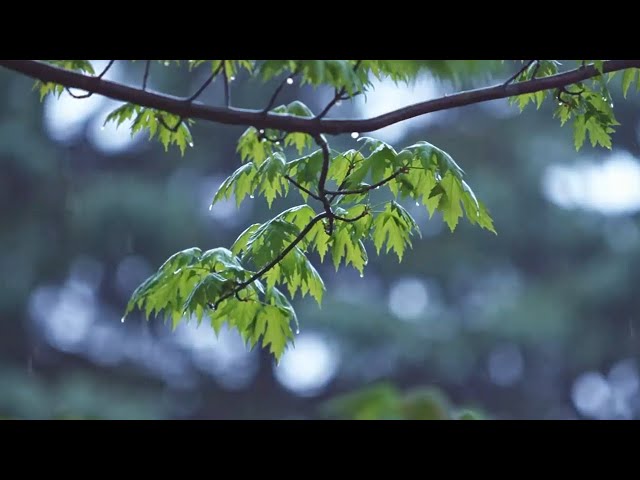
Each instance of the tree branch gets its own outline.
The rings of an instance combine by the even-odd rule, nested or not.
[[[210,106],[195,102],[190,104],[187,99],[163,94],[149,92],[111,81],[63,69],[36,60],[0,60],[0,66],[46,82],[50,82],[99,94],[114,99],[164,111],[186,118],[205,120],[223,124],[240,125],[251,125],[257,128],[268,128],[290,132],[298,132],[316,135],[320,133],[337,134],[355,132],[371,132],[393,124],[429,113],[535,92],[554,89],[580,82],[601,75],[593,64],[555,75],[507,85],[502,84],[458,93],[404,107],[379,116],[366,119],[321,119],[307,118],[271,113],[265,114],[260,110],[251,110]],[[607,73],[630,68],[640,68],[640,60],[608,60],[603,63],[603,73]]]
[[[327,214],[324,212],[317,215],[306,225],[289,245],[275,258],[247,280],[238,284],[233,290],[222,296],[211,306],[215,311],[221,302],[235,295],[242,290],[255,281],[259,279],[266,273],[283,260],[289,252],[293,250],[305,237],[318,222],[327,217]]]

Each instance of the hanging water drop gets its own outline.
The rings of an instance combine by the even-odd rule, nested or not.
[[[234,81],[235,80],[235,76],[231,76],[229,79],[230,81]]]
[[[296,334],[300,334],[300,329],[298,328],[300,327],[296,328]]]
[[[250,194],[249,197],[250,199],[254,199],[254,195],[252,194]]]
[[[292,85],[294,82],[292,78],[290,77],[288,78],[287,78],[286,82],[288,85]]]
[[[101,130],[104,131],[105,130],[105,126],[103,126],[105,125],[101,126]]]
[[[419,202],[417,200],[415,203],[416,206],[419,206]]]
[[[264,129],[260,129],[259,132],[260,134],[264,134],[265,132],[265,130]]]
[[[335,105],[339,107],[340,106],[342,105],[342,101],[337,101]]]
[[[121,319],[121,323],[124,323],[125,322],[125,318],[124,315]]]
[[[363,278],[364,276],[362,272],[361,272],[359,276],[361,277],[359,278]]]
[[[189,145],[188,143],[189,147],[193,147],[194,146],[193,142],[189,142]]]
[[[209,207],[209,211],[211,211],[213,206],[214,205],[210,205]]]
[[[351,135],[352,138],[355,139],[359,137],[359,133],[357,132],[352,132]]]
[[[277,141],[276,140],[275,145],[280,145],[280,143],[281,142]]]

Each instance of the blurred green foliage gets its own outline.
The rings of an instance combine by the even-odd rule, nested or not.
[[[321,410],[330,418],[335,418],[358,420],[477,420],[486,419],[485,415],[478,410],[466,408],[453,408],[447,396],[440,389],[433,387],[421,387],[402,393],[395,387],[387,383],[380,383],[352,393],[340,395],[326,403]]]

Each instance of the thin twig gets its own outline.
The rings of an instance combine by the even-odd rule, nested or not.
[[[345,98],[344,96],[346,92],[346,88],[344,85],[340,90],[336,90],[334,97],[322,111],[314,118],[318,120],[323,118],[331,109],[338,101],[345,100],[351,98],[356,95],[349,95]],[[353,68],[353,72],[356,72],[360,65],[362,61],[358,60]]]
[[[111,68],[115,62],[115,60],[110,60],[103,70],[103,71],[96,77],[101,79]]]
[[[348,180],[348,178],[352,171],[354,167],[356,162],[352,161],[347,169],[345,176],[343,180],[338,187],[338,191],[340,191],[344,189]],[[331,194],[330,202],[333,203],[333,202],[338,195],[339,194]]]
[[[523,73],[528,70],[531,65],[536,62],[538,61],[536,60],[530,60],[525,66],[520,69],[506,81],[503,85],[507,85],[514,81],[516,79]]]
[[[220,303],[228,298],[235,295],[242,290],[255,281],[259,279],[266,273],[285,258],[287,254],[291,251],[300,243],[316,224],[328,215],[324,212],[317,215],[309,221],[309,222],[282,252],[270,262],[244,282],[240,283],[231,291],[217,299],[213,306],[213,310],[217,309]]]
[[[263,139],[270,142],[271,143],[278,144],[279,142],[283,142],[288,134],[286,133],[281,136],[282,137],[271,138],[267,136],[265,132],[259,132],[258,134],[258,138],[262,140]]]
[[[161,123],[163,127],[171,131],[172,132],[176,132],[182,123],[184,119],[181,117],[179,117],[175,125],[172,127],[169,126],[164,119],[162,114],[158,114],[160,115],[156,115],[156,119],[157,119],[159,123]]]
[[[354,190],[325,191],[325,193],[337,196],[338,195],[351,195],[362,194],[377,188],[384,185],[399,175],[403,173],[407,173],[408,169],[407,167],[402,167],[389,176],[382,180],[376,183],[369,186]]]
[[[94,93],[95,92],[88,92],[84,94],[75,94],[71,92],[70,88],[66,87],[65,89],[70,96],[76,99],[83,99],[91,97]],[[101,79],[109,70],[113,65],[115,61],[116,60],[110,60],[106,66],[100,74],[95,77]]]
[[[319,201],[322,201],[322,199],[319,195],[315,194],[306,188],[301,185],[288,175],[283,175],[286,179],[300,190],[306,193],[306,194]]]
[[[359,220],[369,214],[369,210],[365,209],[362,213],[353,218],[347,218],[339,216],[334,214],[333,217],[338,220],[349,223],[355,222],[355,221]]]
[[[202,93],[211,83],[220,72],[223,64],[221,64],[207,79],[195,93],[189,97],[186,101],[190,103],[197,99]]]
[[[585,91],[586,90],[582,87],[579,87],[582,89],[579,91],[574,92],[566,90],[566,87],[561,87],[559,90],[563,93],[574,96],[581,96]]]
[[[227,108],[229,108],[231,99],[230,98],[230,91],[229,80],[227,76],[227,71],[226,67],[225,60],[222,60],[223,78],[224,84],[224,88],[225,104]]]
[[[150,70],[151,60],[146,60],[145,69],[143,77],[142,91],[146,91]]]
[[[69,95],[75,99],[83,99],[91,97],[94,93],[95,92],[90,92],[83,94],[75,94],[69,89],[71,88],[66,87],[65,89]]]
[[[269,112],[275,103],[276,99],[281,91],[287,83],[289,79],[293,79],[297,74],[297,72],[287,76],[282,82],[281,82],[272,95],[266,107],[264,108],[263,113],[265,114]]]
[[[316,142],[321,149],[323,157],[323,160],[317,188],[320,198],[320,200],[323,204],[329,222],[327,230],[328,235],[331,235],[333,231],[333,221],[334,215],[331,206],[331,201],[327,198],[326,183],[330,161],[330,151],[327,141],[320,135],[316,135],[314,138]]]

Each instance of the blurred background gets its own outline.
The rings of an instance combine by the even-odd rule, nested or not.
[[[317,266],[328,288],[321,310],[313,301],[295,301],[301,327],[295,343],[276,368],[269,354],[246,349],[237,333],[223,330],[218,339],[207,325],[183,324],[174,332],[159,320],[147,322],[137,313],[120,322],[131,291],[175,251],[195,246],[205,249],[230,245],[249,223],[262,222],[301,200],[296,194],[275,202],[272,213],[262,200],[222,203],[209,210],[210,201],[222,180],[240,165],[235,143],[244,129],[198,122],[192,129],[195,145],[182,157],[177,149],[165,153],[161,145],[102,121],[118,103],[98,96],[76,101],[66,94],[40,102],[31,79],[0,69],[0,418],[203,419],[430,418],[476,417],[506,419],[640,419],[639,353],[640,211],[640,97],[632,91],[624,102],[617,77],[612,83],[619,122],[612,151],[586,146],[576,154],[570,125],[560,128],[549,99],[538,112],[532,106],[521,115],[504,100],[432,114],[373,133],[399,149],[424,139],[448,151],[467,172],[468,181],[493,214],[498,237],[463,222],[452,235],[437,215],[429,221],[426,210],[407,203],[424,233],[399,265],[394,255],[376,257],[373,250],[363,279],[350,267],[336,273],[329,262]],[[408,87],[383,81],[364,99],[337,105],[331,117],[366,117],[455,91],[452,85],[424,76]],[[153,64],[149,87],[178,95],[192,93],[206,77],[204,69],[195,75]],[[277,82],[264,85],[240,75],[232,84],[234,106],[258,109],[265,105]],[[332,98],[333,91],[286,86],[280,103],[299,98],[317,112]],[[139,84],[143,65],[121,61],[109,71],[106,78]],[[216,80],[200,100],[221,105],[222,85]],[[333,148],[352,148],[357,142],[348,135],[330,138]],[[507,79],[507,70],[488,83]],[[106,62],[94,61],[98,72]]]

